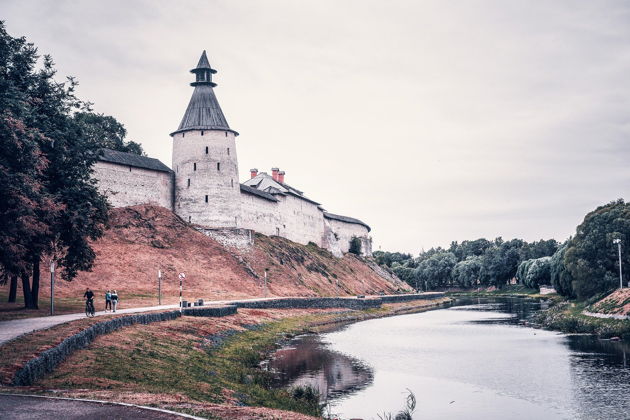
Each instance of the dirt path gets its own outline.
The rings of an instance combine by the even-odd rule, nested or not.
[[[28,396],[0,394],[0,419],[15,420],[40,420],[55,418],[73,420],[90,420],[106,418],[108,419],[163,420],[198,419],[200,418],[167,411],[127,404],[82,400]]]

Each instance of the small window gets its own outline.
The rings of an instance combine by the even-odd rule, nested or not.
[[[195,162],[193,165],[193,170],[196,171],[197,169],[197,165]]]
[[[278,227],[276,227],[276,235],[279,236],[280,236],[280,228]]]
[[[207,195],[205,195],[205,201],[207,204],[209,200],[209,196]]]
[[[217,171],[220,171],[220,162],[217,162]]]
[[[178,164],[176,167],[176,171],[178,174],[179,169]]]
[[[228,132],[226,130],[225,135],[226,138],[228,136]]]
[[[205,148],[205,154],[207,155],[209,153],[209,149],[207,145]]]
[[[229,157],[230,153],[230,148],[227,148],[227,154]]]
[[[233,189],[234,186],[233,179],[231,179],[231,186]]]
[[[204,135],[204,131],[202,129],[201,133],[202,137]]]
[[[130,168],[129,166],[129,172],[133,171],[132,170],[131,166]]]
[[[188,221],[190,224],[191,220],[191,216],[188,217]]]
[[[185,137],[185,133],[182,133],[182,138]]]
[[[187,186],[190,187],[191,181],[190,183],[190,179],[187,179]]]

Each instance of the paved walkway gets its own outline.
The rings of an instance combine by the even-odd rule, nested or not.
[[[0,345],[22,335],[35,331],[52,327],[56,325],[80,319],[86,318],[85,313],[68,314],[42,317],[27,318],[7,321],[0,321]],[[161,310],[176,309],[179,305],[164,305],[159,306],[123,309],[117,310],[115,314],[125,314]],[[114,315],[110,312],[98,311],[94,316]]]
[[[35,331],[49,328],[58,325],[86,317],[85,313],[74,313],[61,315],[41,317],[28,318],[6,321],[0,321],[0,345],[20,336]],[[147,312],[151,311],[175,309],[179,308],[178,304],[167,305],[121,309],[117,310],[115,314],[125,314]],[[217,305],[228,304],[235,301],[255,301],[275,298],[263,298],[255,299],[245,299],[214,301],[206,301],[206,305]],[[112,315],[114,314],[111,312],[100,311],[95,313],[95,316]]]
[[[42,317],[28,318],[6,321],[0,321],[0,345],[1,345],[22,335],[72,321],[85,318],[85,313],[70,314]],[[170,310],[179,308],[178,304],[167,305],[122,309],[117,310],[115,314],[126,314],[137,313],[161,310]],[[205,306],[224,305],[236,302],[247,302],[271,300],[287,298],[288,297],[270,297],[266,298],[256,298],[213,301],[205,301]],[[99,311],[95,313],[95,316],[113,315],[112,312]],[[356,299],[356,297],[350,296],[339,296],[339,298]],[[381,296],[367,296],[368,298]],[[434,294],[430,292],[426,295]]]
[[[81,420],[108,419],[162,420],[201,419],[201,418],[159,409],[128,404],[86,400],[80,400],[61,398],[0,394],[0,419],[23,420],[37,420],[60,419]]]

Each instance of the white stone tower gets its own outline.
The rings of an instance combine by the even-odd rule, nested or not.
[[[210,65],[204,50],[196,68],[190,71],[195,74],[194,90],[185,114],[178,129],[171,134],[173,141],[173,164],[172,168],[175,173],[174,211],[186,221],[209,228],[229,228],[238,227],[240,215],[240,189],[235,138],[239,134],[230,128],[219,105],[213,89],[217,85],[212,82],[212,74],[217,73]]]

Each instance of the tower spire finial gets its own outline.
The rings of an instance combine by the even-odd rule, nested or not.
[[[215,69],[211,68],[206,54],[206,50],[203,50],[202,54],[198,62],[197,67],[191,70],[190,71],[196,75],[196,81],[191,83],[191,86],[208,85],[214,87],[216,86],[216,83],[212,82],[212,74],[216,74],[217,72]]]

